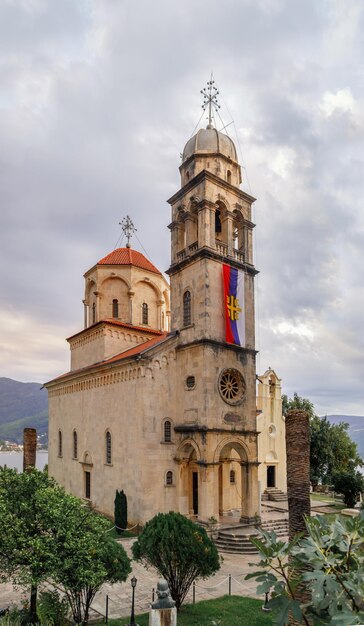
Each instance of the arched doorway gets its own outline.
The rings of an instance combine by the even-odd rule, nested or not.
[[[242,462],[247,462],[247,456],[245,450],[240,443],[231,441],[225,444],[221,450],[219,456],[219,515],[230,515],[241,511],[243,495],[242,490]]]
[[[176,456],[176,460],[179,464],[179,487],[178,491],[179,511],[183,514],[192,517],[198,517],[200,509],[200,494],[201,484],[200,467],[198,463],[200,459],[199,448],[194,440],[189,440],[182,443],[177,452]]]
[[[260,511],[258,481],[258,475],[257,471],[259,463],[256,459],[250,459],[248,452],[249,449],[244,440],[236,438],[222,441],[216,450],[214,460],[218,467],[218,483],[219,505],[219,513],[225,515],[235,511],[240,511],[240,519],[245,523],[256,523],[260,516]]]

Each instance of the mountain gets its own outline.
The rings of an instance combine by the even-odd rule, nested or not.
[[[48,432],[48,402],[47,391],[41,388],[41,383],[25,383],[13,380],[8,378],[0,377],[0,439],[4,439],[21,443],[23,436],[23,428],[28,427],[36,427],[38,435]]]
[[[360,455],[364,458],[364,416],[340,415],[326,415],[327,419],[333,424],[337,424],[341,422],[349,423],[348,433],[351,438],[358,446],[358,451]]]

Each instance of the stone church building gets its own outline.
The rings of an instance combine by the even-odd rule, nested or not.
[[[85,275],[84,310],[84,329],[68,339],[71,352],[71,371],[45,384],[49,394],[49,472],[68,491],[91,502],[97,510],[113,516],[115,491],[123,489],[127,495],[129,521],[143,523],[158,512],[176,511],[205,520],[239,511],[242,522],[255,523],[260,511],[260,492],[269,487],[285,488],[284,424],[281,411],[280,381],[270,368],[258,381],[258,400],[256,393],[256,358],[254,328],[254,278],[257,273],[253,261],[251,206],[255,198],[240,189],[241,171],[234,142],[210,124],[192,137],[185,146],[180,167],[181,186],[168,201],[171,206],[171,263],[168,271],[170,286],[159,270],[141,253],[129,247],[116,249],[96,263]]]

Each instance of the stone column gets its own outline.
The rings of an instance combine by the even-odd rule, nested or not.
[[[210,463],[201,468],[199,474],[199,515],[201,518],[208,519],[211,517],[219,518],[219,463]]]
[[[198,212],[198,247],[200,248],[206,246],[210,246],[210,210],[208,206],[202,206]]]
[[[100,292],[96,291],[95,290],[94,294],[96,297],[96,318],[95,322],[98,322],[100,319]]]
[[[87,328],[89,323],[89,315],[88,317],[89,308],[87,303],[86,300],[83,300],[84,310],[84,328]]]
[[[260,520],[259,512],[260,508],[258,497],[259,499],[258,486],[258,471],[259,461],[241,462],[242,488],[241,486],[242,500],[241,522],[249,524],[257,524]]]
[[[36,465],[36,452],[37,438],[36,429],[32,428],[25,428],[23,432],[23,471],[25,471],[29,468],[34,468]]]
[[[165,330],[163,329],[162,318],[162,307],[164,303],[164,301],[162,300],[158,300],[157,303],[157,318],[158,328],[161,330]]]
[[[133,307],[132,303],[133,297],[135,294],[136,293],[131,290],[128,291],[129,303],[129,320],[128,320],[130,324],[133,324]],[[136,322],[136,325],[140,324],[140,320]]]

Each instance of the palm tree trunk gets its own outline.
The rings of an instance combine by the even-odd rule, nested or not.
[[[306,411],[293,409],[287,412],[286,419],[286,445],[287,467],[287,482],[289,525],[289,539],[292,540],[298,532],[302,532],[306,535],[308,534],[305,523],[305,515],[310,516],[310,436],[309,417]],[[297,589],[295,594],[296,598],[301,604],[309,601],[310,595],[306,587],[300,585]],[[300,623],[290,616],[289,626],[298,626]]]

